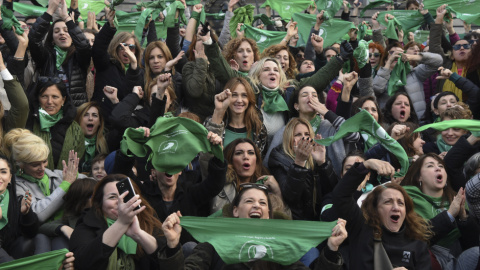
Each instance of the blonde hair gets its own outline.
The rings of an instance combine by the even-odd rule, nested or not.
[[[308,128],[311,138],[313,138],[314,134],[313,129],[309,122],[307,120],[300,118],[292,118],[286,126],[283,135],[283,141],[282,145],[284,153],[287,155],[294,160],[295,160],[295,153],[293,148],[294,132],[295,129],[297,125],[303,124],[304,125]],[[310,155],[307,160],[305,167],[307,169],[312,169],[314,168],[314,164],[312,155]]]
[[[30,163],[34,162],[43,161],[47,159],[50,151],[47,145],[41,138],[36,135],[32,134],[29,130],[17,128],[13,129],[6,134],[4,138],[5,142],[5,147],[11,151],[11,156],[18,166],[24,163]]]
[[[279,89],[283,92],[289,82],[283,70],[282,69],[280,62],[275,58],[267,57],[268,58],[263,58],[257,62],[257,64],[253,66],[250,70],[249,75],[252,85],[256,94],[259,94],[261,89],[258,87],[262,85],[261,84],[260,75],[266,62],[271,61],[275,63],[276,64],[279,71],[280,76]]]

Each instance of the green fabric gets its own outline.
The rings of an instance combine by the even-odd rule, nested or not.
[[[281,0],[266,0],[261,7],[263,8],[267,6],[270,6],[272,10],[276,11],[283,20],[289,22],[292,17],[294,13],[302,12],[314,3],[312,0],[287,0],[289,1]]]
[[[420,132],[429,128],[432,128],[436,130],[441,131],[451,128],[459,128],[471,131],[472,132],[476,132],[480,131],[480,120],[466,119],[454,119],[456,120],[441,121],[441,122],[424,125],[421,127],[417,128],[414,132]]]
[[[336,225],[336,221],[330,222],[290,220],[232,218],[185,217],[184,217],[180,217],[181,224],[194,238],[200,242],[208,242],[213,245],[215,249],[223,261],[227,264],[232,264],[257,260],[263,260],[275,262],[284,265],[289,265],[299,260],[307,251],[316,246],[330,236],[332,232],[332,228]],[[291,233],[293,228],[296,233]]]
[[[134,5],[135,6],[131,9],[134,10],[136,10],[140,12],[142,7],[154,9],[157,9],[164,10],[166,7],[165,1],[161,0],[156,0],[158,1],[146,2],[142,2],[138,4]]]
[[[124,64],[124,66],[125,74],[126,74],[128,69],[129,69],[130,64]]]
[[[150,137],[145,138],[143,129],[137,130],[129,127],[125,132],[121,144],[121,151],[125,154],[129,155],[128,150],[137,157],[145,157],[149,151],[153,151],[150,157],[153,167],[160,172],[165,172],[172,175],[181,171],[196,157],[199,152],[208,152],[212,153],[220,160],[224,160],[221,145],[212,146],[207,137],[208,132],[204,126],[190,119],[179,117],[173,117],[169,118],[159,117],[156,122],[150,129]]]
[[[57,250],[18,259],[8,262],[0,264],[0,269],[11,270],[18,270],[33,269],[40,270],[53,269],[57,269],[61,266],[66,254],[69,252],[67,249],[61,249]]]
[[[178,19],[179,18],[184,24],[188,23],[185,16],[184,11],[185,11],[185,7],[180,1],[176,1],[174,2],[173,2],[169,5],[167,7],[163,12],[165,18],[163,22],[164,24],[167,28],[171,28],[175,27],[176,22],[175,17],[176,12],[178,9],[179,13]]]
[[[230,143],[236,139],[245,138],[247,138],[247,132],[238,133],[230,130],[231,129],[225,128],[224,140],[223,143],[224,147],[227,147]]]
[[[221,12],[222,13],[205,13],[206,17],[212,17],[213,19],[220,20],[224,20],[225,18],[225,13]]]
[[[65,60],[67,56],[67,50],[64,50],[59,47],[56,45],[54,45],[54,48],[56,52],[56,66],[57,70],[60,70],[62,66],[62,65]]]
[[[364,7],[360,13],[359,17],[363,17],[364,13],[368,10],[372,9],[384,4],[386,5],[393,4],[393,1],[391,0],[376,0],[378,1],[371,2],[366,6]],[[380,18],[382,17],[377,17]],[[380,22],[380,19],[379,20]]]
[[[92,160],[95,156],[96,140],[96,136],[90,139],[85,137],[85,162],[88,162]]]
[[[448,9],[454,12],[458,18],[464,20],[468,23],[473,23],[480,26],[480,0],[450,0],[446,2],[442,0],[425,0],[423,2],[425,9],[428,9],[434,12],[440,6],[448,2]]]
[[[388,82],[388,86],[387,91],[389,96],[392,96],[400,88],[406,85],[407,81],[407,75],[411,72],[411,68],[409,62],[403,62],[399,57],[397,63],[391,72],[390,78]]]
[[[315,134],[317,134],[317,132],[320,126],[322,119],[319,115],[316,115],[311,121],[310,119],[310,123],[313,129]]]
[[[42,192],[45,196],[49,196],[50,195],[50,191],[49,187],[50,183],[50,180],[47,174],[45,172],[42,178],[40,179],[35,178],[27,174],[17,172],[17,174],[15,175],[19,176],[32,183],[36,183],[40,188]]]
[[[123,0],[113,0],[112,2],[111,0],[110,8],[111,10],[115,10],[115,6],[117,6],[123,3],[125,1]]]
[[[355,26],[352,22],[334,19],[331,19],[322,23],[322,24],[318,33],[324,40],[324,48],[325,48],[342,39],[343,36],[348,33],[350,29],[355,28]],[[293,20],[297,22],[298,32],[299,36],[299,40],[297,43],[297,47],[306,46],[307,41],[311,38],[310,31],[315,24],[316,20],[316,15],[300,13],[295,13],[293,16]]]
[[[386,28],[384,36],[390,39],[398,40],[398,36],[396,31],[397,27],[400,31],[402,29],[400,24],[398,20],[395,18],[388,20],[387,28]]]
[[[428,40],[429,39],[430,31],[426,30],[416,30],[414,31],[407,31],[405,36],[404,41],[405,43],[405,38],[409,39],[408,38],[408,32],[413,32],[414,36],[414,41],[422,44]]]
[[[231,18],[229,26],[230,30],[230,34],[232,38],[236,38],[237,37],[236,30],[238,23],[243,23],[243,24],[251,26],[253,22],[254,6],[249,4],[245,6],[235,9],[233,13],[234,13],[233,17]]]
[[[402,146],[396,141],[389,136],[386,132],[365,109],[358,113],[344,122],[334,136],[319,140],[314,140],[318,143],[327,146],[331,145],[334,142],[354,132],[363,131],[365,135],[372,136],[382,144],[388,151],[396,156],[401,166],[400,172],[395,173],[396,177],[404,176],[409,168],[408,156]]]
[[[379,13],[378,18],[378,22],[383,25],[387,27],[387,24],[383,18],[384,18],[386,14],[390,14],[394,16],[397,21],[400,26],[401,24],[401,29],[404,29],[404,36],[408,36],[405,30],[408,29],[414,29],[420,26],[425,23],[424,16],[417,10],[392,10],[390,11],[383,11]]]
[[[263,110],[267,113],[274,113],[284,111],[289,111],[288,105],[286,103],[280,92],[281,91],[277,89],[273,90],[262,87],[263,106]]]
[[[413,199],[415,212],[425,219],[429,220],[433,218],[437,215],[449,208],[450,204],[448,201],[444,201],[441,205],[442,198],[432,197],[425,194],[416,186],[404,186],[404,188],[410,197]],[[449,248],[460,236],[459,228],[455,228],[447,235],[436,243],[441,246]]]
[[[259,15],[254,15],[253,21],[255,22],[256,20],[260,19],[265,26],[269,26],[274,24],[266,14],[257,14]]]
[[[357,38],[359,40],[363,40],[366,35],[367,27],[368,26],[362,23],[358,26],[359,31],[358,29],[358,33]]]
[[[2,29],[7,30],[12,30],[12,26],[16,27],[15,28],[15,32],[19,35],[22,35],[24,31],[21,27],[20,23],[14,15],[14,12],[6,7],[7,6],[3,5],[1,7],[1,16],[3,20]]]
[[[254,40],[257,42],[257,45],[261,53],[262,52],[267,48],[272,45],[275,45],[281,43],[285,36],[285,32],[277,31],[272,31],[259,29],[248,25],[244,25],[241,29],[245,29],[245,36]]]
[[[144,30],[146,24],[148,24],[150,18],[154,21],[158,18],[159,14],[160,11],[155,9],[147,8],[146,9],[142,11],[139,18],[134,31],[135,36],[140,37],[140,41],[143,34],[143,30]]]
[[[334,18],[336,13],[341,9],[343,4],[343,0],[316,0],[315,3],[316,1],[317,8],[319,12],[323,10],[324,10],[324,15],[326,20],[332,19]]]
[[[137,27],[137,24],[141,24],[140,18],[141,12],[125,12],[120,10],[116,10],[116,16],[114,22],[117,29],[117,33],[122,32],[127,32],[131,33],[133,30],[134,34]],[[157,35],[159,39],[165,39],[167,35],[167,28],[163,22],[158,22],[158,20],[155,24]],[[146,38],[141,46],[144,47],[148,44]],[[142,39],[142,32],[137,38],[140,42]]]
[[[358,66],[360,69],[364,67],[367,63],[369,60],[369,47],[368,47],[370,42],[366,42],[365,40],[360,40],[358,44],[358,46],[354,51],[353,55],[357,62]]]
[[[47,10],[47,8],[36,6],[31,4],[27,4],[18,2],[13,2],[13,9],[17,12],[25,16],[40,16],[44,14]]]
[[[60,109],[57,113],[53,115],[49,115],[43,108],[39,108],[39,118],[40,122],[41,130],[46,132],[50,132],[50,128],[52,127],[59,121],[63,118],[63,109]]]
[[[187,7],[188,6],[192,6],[198,4],[202,3],[201,2],[200,0],[186,0]],[[170,3],[174,2],[175,1],[179,1],[177,0],[165,0],[165,2]]]
[[[9,197],[9,191],[7,188],[4,193],[0,195],[0,207],[2,211],[2,217],[0,220],[0,230],[4,228],[8,223],[8,215]]]
[[[371,148],[378,143],[378,141],[375,137],[367,135],[369,134],[361,131],[360,134],[364,140],[364,152],[366,152]]]
[[[124,234],[120,239],[117,245],[118,248],[122,250],[125,254],[136,254],[137,247],[137,243],[130,237]],[[107,224],[109,227],[113,225],[114,222],[116,221],[109,218],[106,218]]]
[[[437,134],[437,139],[436,141],[438,149],[439,149],[440,153],[444,152],[448,152],[453,146],[447,144],[442,138],[441,134],[439,134],[438,136]]]
[[[78,0],[78,9],[80,13],[80,14],[83,18],[87,18],[88,16],[88,12],[94,12],[96,16],[97,15],[101,12],[102,12],[106,5],[105,5],[103,1],[93,0]],[[70,6],[71,2],[71,0],[66,0],[67,6]]]
[[[192,11],[191,18],[195,19],[197,22],[196,26],[198,29],[198,25],[199,27],[201,21],[201,23],[205,23],[206,17],[205,9],[203,7],[200,13],[198,12]]]

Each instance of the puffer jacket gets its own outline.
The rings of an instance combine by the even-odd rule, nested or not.
[[[71,57],[67,61],[62,64],[62,68],[68,79],[68,85],[67,90],[75,106],[77,107],[88,101],[86,90],[86,79],[92,53],[90,44],[81,30],[72,20],[66,23],[72,41],[72,45],[75,46],[75,51]],[[44,45],[43,41],[50,27],[52,20],[52,16],[45,12],[35,23],[29,33],[29,47],[38,72],[40,76],[51,76],[59,73],[56,67],[56,51]]]
[[[291,210],[293,219],[310,220],[319,220],[321,205],[321,201],[324,196],[332,191],[338,181],[338,178],[333,170],[333,166],[327,157],[324,164],[320,166],[315,165],[314,169],[307,169],[294,164],[294,160],[288,156],[283,150],[283,146],[279,144],[272,152],[269,161],[269,167],[271,171],[278,183],[282,192],[282,197]]]
[[[412,101],[412,106],[420,120],[423,116],[426,109],[425,94],[423,90],[423,82],[437,71],[442,64],[442,58],[439,54],[424,52],[426,53],[422,53],[423,57],[418,66],[414,67],[411,72],[407,76],[407,81],[404,88]],[[388,82],[391,74],[391,70],[384,67],[381,67],[378,72],[373,81],[373,86],[380,108],[384,108],[386,102],[390,97],[387,92]]]

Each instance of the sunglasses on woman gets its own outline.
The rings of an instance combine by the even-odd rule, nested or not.
[[[136,45],[132,44],[123,43],[119,43],[125,47],[128,47],[130,51],[132,51],[136,49]],[[119,45],[120,49],[121,48],[123,47]]]
[[[372,53],[374,54],[370,53],[369,54],[369,58],[373,57],[372,56],[376,58],[380,57],[381,54],[379,53]]]
[[[471,49],[471,45],[469,44],[456,44],[458,45],[454,45],[453,48],[456,51],[460,50],[462,47],[466,50]]]
[[[239,192],[243,190],[245,190],[253,188],[260,190],[262,190],[268,197],[268,190],[267,186],[263,185],[264,184],[250,183],[239,184]]]
[[[57,84],[63,81],[60,78],[56,77],[39,76],[38,79],[39,82],[42,83],[48,83],[46,82],[50,81],[55,84]]]

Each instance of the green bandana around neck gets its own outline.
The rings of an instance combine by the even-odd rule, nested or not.
[[[137,247],[137,243],[130,237],[129,237],[124,234],[119,241],[117,245],[117,247],[127,254],[136,254]],[[109,219],[111,218],[106,218],[107,224],[109,227],[115,223],[115,220]]]
[[[405,86],[407,82],[407,75],[411,72],[411,68],[409,62],[407,61],[405,62],[404,63],[400,57],[397,61],[397,63],[393,69],[391,73],[390,78],[388,82],[388,86],[387,90],[389,96],[394,96],[395,92],[399,90],[399,88]]]
[[[437,141],[436,139],[438,150],[439,148],[440,153],[447,152],[454,146],[452,146],[447,144],[443,139],[440,133],[438,136],[437,134]]]
[[[284,265],[289,265],[297,261],[309,250],[331,236],[331,229],[335,226],[336,222],[307,221],[296,220],[264,219],[230,218],[220,218],[198,217],[189,216],[180,218],[182,226],[185,229],[199,242],[207,242],[214,246],[222,260],[227,264],[231,264],[261,260],[271,261]],[[292,227],[296,232],[292,234]]]
[[[9,197],[9,191],[7,188],[4,193],[0,195],[0,207],[2,211],[2,217],[0,220],[0,230],[4,228],[8,223],[8,215]]]
[[[86,137],[85,138],[85,162],[87,162],[91,161],[95,157],[96,141],[96,136],[94,136],[94,137],[90,139]]]
[[[124,69],[125,73],[126,73],[130,65],[131,64],[124,64]]]
[[[57,113],[53,115],[49,115],[43,108],[39,108],[39,117],[41,129],[42,131],[51,133],[50,132],[50,128],[52,127],[63,118],[63,109],[60,109]]]
[[[59,269],[65,259],[65,255],[69,252],[65,247],[64,249],[56,250],[35,255],[18,259],[8,262],[1,264],[1,269],[17,270],[32,269]]]
[[[354,132],[362,132],[369,136],[373,136],[376,140],[384,146],[388,151],[396,156],[401,166],[400,172],[395,172],[395,177],[404,176],[409,168],[409,164],[408,157],[403,147],[395,140],[389,136],[389,135],[375,120],[366,110],[361,110],[361,111],[343,123],[334,136],[315,141],[322,145],[329,146],[334,142]]]
[[[311,121],[310,119],[310,123],[313,129],[315,134],[317,134],[319,128],[321,123],[322,119],[319,115],[316,115]]]
[[[43,177],[39,179],[35,178],[34,177],[24,173],[20,173],[20,171],[16,173],[16,175],[21,177],[30,182],[35,183],[39,186],[42,192],[45,196],[49,196],[50,195],[50,191],[49,187],[50,181],[48,176],[45,172],[43,176]]]
[[[280,90],[276,89],[275,90],[266,88],[265,86],[262,86],[263,106],[263,110],[267,113],[274,113],[284,111],[288,111],[289,109],[284,99],[280,93]]]
[[[57,70],[60,70],[67,56],[67,51],[62,49],[56,45],[55,44],[54,48],[56,52],[56,66]]]
[[[238,73],[244,77],[247,77],[248,76],[248,72],[244,72],[239,70],[236,72]]]

